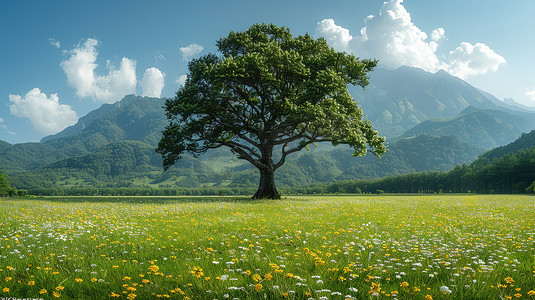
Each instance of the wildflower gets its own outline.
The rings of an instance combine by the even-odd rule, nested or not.
[[[30,281],[29,280],[28,285],[32,286],[35,285],[35,281]]]
[[[523,296],[519,293],[517,293],[512,296],[515,296],[516,298],[520,298]]]
[[[10,289],[8,287],[4,287],[2,291],[5,293],[9,293]]]
[[[369,294],[372,294],[374,296],[378,296],[381,289],[380,284],[379,284],[372,282],[372,286],[370,288]]]
[[[197,277],[198,278],[202,277],[204,275],[202,271],[203,271],[203,269],[199,267],[194,267],[192,271],[191,270],[191,274]]]
[[[94,277],[90,279],[92,283],[93,282],[97,282],[98,280],[98,279]],[[124,279],[123,278],[123,280],[124,280]]]
[[[121,280],[126,281],[132,280],[131,279],[131,277],[126,276]]]
[[[429,295],[427,295],[423,298],[426,300],[433,300],[433,297],[432,296],[428,294]]]
[[[159,271],[159,267],[156,265],[151,265],[148,269],[155,273]]]
[[[249,275],[247,276],[251,275],[251,271],[250,270],[247,270],[245,271],[246,275]]]
[[[52,294],[55,298],[60,298],[61,296],[61,294],[57,293],[59,292],[53,291]]]
[[[407,287],[410,285],[406,282],[402,282],[400,285],[400,287]]]
[[[131,293],[127,295],[127,299],[130,300],[132,300],[136,298],[138,296],[135,294]]]
[[[527,294],[529,296],[535,296],[535,291],[534,290],[530,290]]]
[[[57,291],[64,290],[64,287],[62,286],[58,286],[54,289]]]
[[[46,294],[47,292],[47,290],[45,289],[43,289],[39,291],[39,294]]]
[[[222,275],[220,278],[221,281],[223,281],[227,280],[229,276],[227,275]]]
[[[446,286],[441,286],[440,288],[440,292],[444,293],[445,294],[450,294],[451,292],[451,290]]]
[[[79,278],[75,278],[75,282],[79,283],[83,282],[83,279]]]
[[[274,277],[270,274],[272,273],[268,273],[264,275],[264,277],[266,280],[270,280]]]
[[[5,281],[11,281],[12,279],[12,277],[7,277],[6,276]]]
[[[352,292],[356,292],[354,293],[358,292],[358,289],[354,288],[355,287],[351,287],[348,289]]]
[[[292,278],[295,276],[291,273],[287,273],[286,276],[287,277]]]
[[[255,282],[261,281],[262,279],[262,277],[260,275],[256,274],[254,274],[253,277],[252,277]]]
[[[345,282],[346,278],[342,276],[341,277],[340,275],[339,280],[343,282],[344,280]]]
[[[263,285],[259,283],[255,285],[255,291],[257,291],[261,290],[263,286],[261,286]]]
[[[512,277],[507,277],[504,279],[506,283],[511,284],[509,283],[514,283],[514,281]]]
[[[120,294],[117,294],[113,292],[112,291],[110,296],[113,297],[117,297],[117,298],[121,296]]]

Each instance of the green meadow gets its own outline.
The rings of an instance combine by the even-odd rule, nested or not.
[[[291,197],[276,201],[257,201],[236,197],[179,197],[167,198],[145,197],[86,197],[0,198],[0,297],[56,299],[154,299],[161,298],[184,299],[495,299],[535,299],[535,197],[518,195],[439,195],[385,196],[316,196]]]

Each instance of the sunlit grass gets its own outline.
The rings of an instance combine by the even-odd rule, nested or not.
[[[491,299],[508,298],[535,299],[535,197],[521,196],[373,196],[304,197],[273,201],[250,201],[245,198],[159,198],[151,197],[107,198],[101,197],[22,199],[0,199],[0,297],[18,297],[80,299],[120,298],[125,299],[167,298],[188,299],[348,299],[389,298],[408,299]]]

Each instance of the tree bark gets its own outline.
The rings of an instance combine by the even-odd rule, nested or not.
[[[259,186],[257,191],[252,198],[255,199],[280,199],[281,197],[279,192],[277,191],[274,178],[274,174],[275,170],[273,169],[259,169],[260,173],[260,179]]]

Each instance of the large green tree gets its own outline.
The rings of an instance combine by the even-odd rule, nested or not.
[[[362,111],[346,89],[348,84],[364,86],[368,84],[368,74],[378,63],[374,60],[361,60],[353,55],[334,51],[323,39],[315,39],[308,35],[293,37],[288,28],[256,23],[244,32],[233,32],[216,43],[221,56],[209,54],[190,62],[188,78],[173,98],[166,101],[165,107],[169,124],[165,129],[157,150],[162,156],[165,170],[174,164],[184,152],[199,156],[210,149],[226,146],[241,159],[245,160],[258,168],[260,175],[259,187],[253,198],[279,199],[280,195],[276,189],[274,173],[285,161],[289,154],[299,151],[313,143],[329,141],[334,145],[347,144],[355,149],[354,155],[364,155],[369,150],[377,156],[385,152],[384,138],[379,136],[368,120],[364,119]]]

